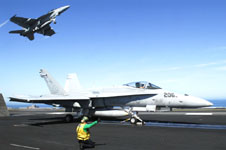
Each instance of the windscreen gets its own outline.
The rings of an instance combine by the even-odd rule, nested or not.
[[[123,85],[126,86],[133,87],[134,88],[149,89],[161,89],[161,88],[149,82],[145,81],[141,81],[137,82],[133,82],[125,84]]]

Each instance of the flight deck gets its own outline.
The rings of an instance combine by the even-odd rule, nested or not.
[[[141,113],[140,115],[146,122],[145,126],[136,125],[132,125],[127,122],[123,122],[123,118],[114,120],[104,119],[96,126],[91,129],[91,137],[97,144],[94,149],[101,150],[126,150],[128,149],[133,150],[154,149],[160,150],[171,149],[178,150],[203,149],[207,150],[218,149],[226,149],[226,111],[189,112],[170,112],[148,113]],[[62,119],[63,116],[55,115],[50,115],[42,114],[46,111],[17,111],[10,111],[11,117],[0,117],[0,133],[1,131],[0,141],[1,149],[8,150],[27,150],[31,149],[36,150],[47,150],[51,149],[58,150],[71,150],[78,149],[78,144],[76,140],[75,129],[79,122],[65,123]]]

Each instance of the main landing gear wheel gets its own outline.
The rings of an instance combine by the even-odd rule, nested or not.
[[[136,124],[137,123],[137,119],[133,117],[130,119],[130,123],[132,124]]]
[[[71,115],[66,115],[65,118],[65,122],[67,122],[68,123],[73,121],[73,116]]]

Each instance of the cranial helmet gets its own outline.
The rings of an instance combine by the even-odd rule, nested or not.
[[[85,122],[89,120],[88,117],[84,116],[81,121],[81,122]]]

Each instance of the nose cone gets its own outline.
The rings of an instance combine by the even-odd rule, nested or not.
[[[206,105],[207,107],[212,106],[213,106],[213,103],[210,102],[206,100]]]
[[[182,102],[183,100],[183,104],[187,107],[197,108],[202,107],[208,107],[213,105],[214,104],[204,99],[196,97],[190,96],[184,96]]]
[[[206,100],[202,99],[201,100],[200,102],[204,105],[202,106],[205,107],[213,106],[213,103],[210,102]]]
[[[191,101],[194,103],[195,107],[208,107],[213,105],[214,104],[204,99],[199,98],[195,97],[191,97]]]
[[[61,7],[62,12],[68,10],[66,9],[70,8],[70,5],[66,5],[66,6]]]
[[[66,5],[66,6],[61,7],[55,10],[57,13],[58,11],[58,15],[59,15],[65,11],[69,8],[70,8],[70,5]]]

